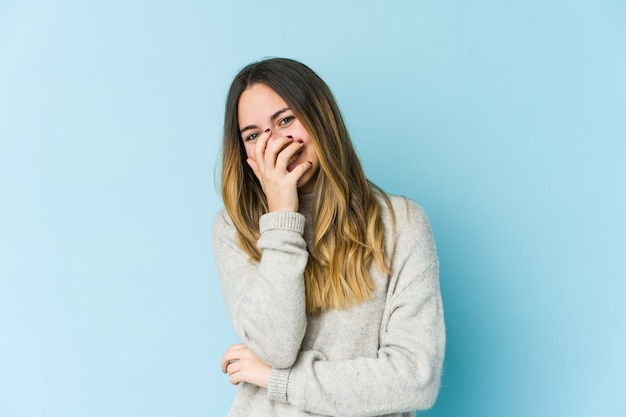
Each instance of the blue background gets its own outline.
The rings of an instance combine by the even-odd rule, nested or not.
[[[426,416],[626,416],[626,259],[624,210],[626,169],[626,3],[619,1],[333,1],[297,2],[217,1],[4,1],[0,3],[0,417],[225,416],[234,392],[217,364],[226,346],[236,341],[221,302],[210,245],[210,224],[221,203],[213,183],[226,91],[236,72],[248,62],[268,56],[285,56],[303,61],[324,77],[338,99],[370,179],[388,191],[412,197],[429,212],[438,244],[448,337],[443,384],[437,404]]]

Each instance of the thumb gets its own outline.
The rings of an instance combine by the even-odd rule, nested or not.
[[[246,161],[250,167],[253,171],[256,177],[260,180],[261,180],[260,172],[259,169],[258,165],[254,159],[248,158]]]

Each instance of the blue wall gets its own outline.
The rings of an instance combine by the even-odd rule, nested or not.
[[[626,224],[624,217],[626,166],[626,5],[617,1],[422,1],[354,2],[159,1],[57,2],[4,0],[0,5],[0,417],[225,416],[234,391],[217,366],[223,350],[236,340],[223,310],[210,248],[210,223],[221,204],[213,182],[226,90],[233,76],[245,63],[267,56],[287,56],[306,62],[328,82],[340,103],[370,178],[390,192],[408,195],[425,207],[433,223],[442,265],[441,277],[448,331],[448,348],[440,400],[427,416],[626,416],[626,302]]]

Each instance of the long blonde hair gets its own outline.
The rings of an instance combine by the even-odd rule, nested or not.
[[[222,167],[221,190],[225,208],[233,221],[238,233],[238,243],[253,261],[261,261],[261,252],[256,244],[260,236],[259,217],[268,211],[266,198],[258,180],[246,162],[246,154],[238,125],[238,104],[241,94],[248,88],[257,83],[265,84],[281,96],[310,134],[320,162],[320,171],[316,182],[313,208],[314,238],[309,259],[304,273],[307,312],[313,314],[333,308],[344,308],[372,297],[375,286],[369,272],[372,262],[384,273],[389,274],[388,256],[386,252],[381,200],[385,202],[392,214],[390,201],[384,192],[367,180],[352,144],[344,122],[330,89],[310,68],[296,61],[282,58],[273,58],[250,64],[241,70],[231,85],[226,104],[222,150]]]

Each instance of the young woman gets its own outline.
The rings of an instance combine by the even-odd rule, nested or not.
[[[307,66],[289,59],[269,59],[248,65],[234,79],[227,98],[224,129],[221,187],[225,210],[214,219],[213,244],[225,305],[241,342],[228,348],[221,361],[222,371],[230,375],[230,382],[239,386],[229,416],[411,416],[414,410],[430,408],[437,396],[444,353],[445,335],[435,247],[428,220],[420,207],[406,198],[386,195],[366,179],[334,98],[325,83]]]

